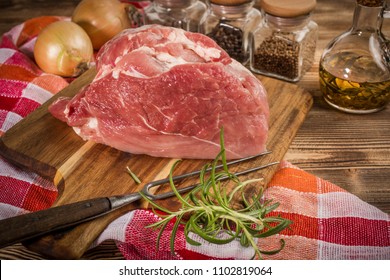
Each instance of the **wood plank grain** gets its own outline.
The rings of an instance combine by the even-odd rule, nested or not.
[[[26,20],[35,17],[45,16],[49,15],[58,16],[71,16],[75,7],[81,0],[62,0],[59,5],[58,1],[45,0],[45,1],[16,0],[15,0],[0,0],[0,35],[8,31],[16,25],[21,24]]]
[[[165,167],[172,163],[172,159],[151,157],[143,155],[134,155],[116,150],[104,145],[84,141],[74,133],[72,129],[65,124],[53,118],[47,110],[48,106],[56,99],[63,96],[71,96],[78,92],[81,87],[89,83],[95,74],[93,69],[86,73],[42,106],[9,130],[5,134],[0,140],[0,154],[15,163],[50,179],[61,188],[60,194],[54,205],[60,205],[96,197],[118,195],[138,191],[142,186],[136,184],[126,172],[126,166],[130,167],[132,171],[139,175],[144,182],[150,182],[162,176],[166,177],[170,168]],[[312,105],[312,98],[310,94],[296,85],[269,78],[259,77],[267,90],[271,114],[267,148],[273,152],[264,159],[254,159],[239,166],[243,169],[275,161],[280,161],[286,152],[298,129]],[[53,258],[80,258],[106,226],[114,219],[125,212],[138,208],[147,206],[138,203],[134,203],[104,217],[77,227],[67,232],[48,236],[34,242],[24,243],[31,249]],[[208,161],[202,160],[184,160],[177,169],[177,175],[198,169]],[[246,177],[264,177],[264,184],[268,183],[277,168],[276,165]],[[173,209],[179,206],[172,200],[167,200],[166,207]],[[160,172],[165,168],[165,172]]]
[[[312,110],[308,115],[306,121],[302,126],[299,132],[299,137],[295,138],[286,157],[286,159],[299,165],[304,168],[359,167],[390,167],[390,123],[386,118],[389,109],[370,115],[351,115],[325,108],[321,110]]]
[[[84,260],[123,260],[124,258],[122,254],[119,250],[114,240],[107,240],[102,243],[98,246],[92,248],[85,252],[81,259]],[[47,258],[43,255],[30,250],[21,244],[19,243],[8,247],[0,249],[0,260],[44,260]]]

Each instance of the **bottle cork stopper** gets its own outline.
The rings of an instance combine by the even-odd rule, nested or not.
[[[260,7],[267,13],[275,16],[282,17],[295,17],[310,13],[315,8],[316,4],[316,0],[277,0],[279,1],[273,0],[261,0]]]
[[[239,5],[251,2],[254,0],[210,0],[210,4],[211,3],[219,5],[223,5],[230,6]]]

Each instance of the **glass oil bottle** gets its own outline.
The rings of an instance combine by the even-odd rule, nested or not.
[[[389,45],[381,31],[385,9],[384,0],[357,0],[354,12],[353,22],[351,28],[331,41],[323,53],[320,62],[319,74],[320,78],[320,87],[325,101],[333,107],[344,112],[362,114],[375,112],[385,108],[390,99],[390,54]]]

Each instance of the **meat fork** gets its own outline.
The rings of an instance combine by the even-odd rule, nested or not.
[[[58,231],[66,229],[97,218],[107,214],[115,210],[143,198],[139,191],[125,195],[95,198],[81,201],[65,205],[58,206],[43,210],[5,219],[0,221],[0,248]],[[169,182],[169,178],[166,178],[146,183],[141,192],[151,200],[159,200],[174,196],[176,194],[172,191],[165,192],[158,194],[153,194],[149,191],[155,187]],[[234,173],[237,176],[244,175],[279,163],[273,162]],[[228,162],[227,165],[233,165],[271,153],[268,151],[256,155]],[[178,182],[186,178],[199,175],[201,171],[200,170],[176,176],[172,178],[174,182]],[[180,194],[191,190],[197,186],[196,184],[177,189]],[[214,168],[219,169],[224,165],[219,165]],[[219,179],[220,181],[228,178],[226,177]],[[205,170],[209,172],[211,168]]]

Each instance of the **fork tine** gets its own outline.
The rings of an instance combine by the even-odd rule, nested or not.
[[[265,155],[269,154],[272,152],[270,151],[266,151],[261,153],[243,158],[227,162],[227,164],[228,166],[236,164]],[[202,172],[199,170],[197,171],[189,172],[184,174],[178,175],[173,177],[173,181],[177,181],[200,174]],[[219,169],[223,167],[223,164],[222,164],[215,166],[215,169]],[[211,168],[206,169],[206,172],[212,171],[210,170],[213,168],[209,167]],[[161,180],[165,180],[167,179],[163,179]],[[166,181],[169,182],[169,180]]]
[[[244,170],[234,173],[235,176],[245,175],[259,170],[264,169],[273,165],[279,164],[279,162],[272,162],[267,164],[259,166]],[[170,197],[171,197],[175,194],[171,191],[167,192],[155,195],[155,194],[150,193],[148,188],[148,190],[144,190],[144,194],[146,194],[150,199],[155,200],[164,199]],[[195,188],[199,184],[193,184],[176,190],[180,193],[184,193],[191,190]],[[219,181],[223,181],[230,178],[226,176],[219,179],[217,180]]]
[[[165,197],[160,196],[164,194],[157,195],[153,195],[150,191],[151,188],[160,185],[165,184],[169,182],[169,178],[162,179],[150,182],[144,185],[142,192],[147,195],[151,198],[156,199],[160,199],[168,197],[169,195]],[[227,162],[228,166],[246,161],[252,159],[265,155],[272,153],[271,151],[266,151],[259,154]],[[199,170],[175,176],[172,178],[174,182],[176,182],[192,176],[198,175],[202,172]],[[272,163],[265,165],[260,166],[239,172],[236,173],[237,176],[247,174],[267,167],[274,164],[277,164],[278,162]],[[185,192],[194,187],[195,186],[191,186],[180,189],[181,192]],[[214,168],[218,169],[223,167],[223,164],[217,166]],[[211,171],[211,167],[205,170],[208,172]],[[221,178],[224,180],[225,178]]]
[[[169,178],[166,178],[162,179],[150,182],[144,185],[143,190],[144,193],[149,193],[150,188],[160,185],[165,184],[169,182]],[[239,159],[227,162],[228,166],[246,161],[252,159],[265,155],[272,153],[272,151],[264,151],[264,152],[254,155]],[[175,176],[172,178],[174,182],[176,182],[192,176],[198,175],[202,172],[199,170]],[[223,164],[219,165],[218,165],[214,168],[218,169],[223,167]],[[208,172],[212,170],[209,168],[205,170]]]

